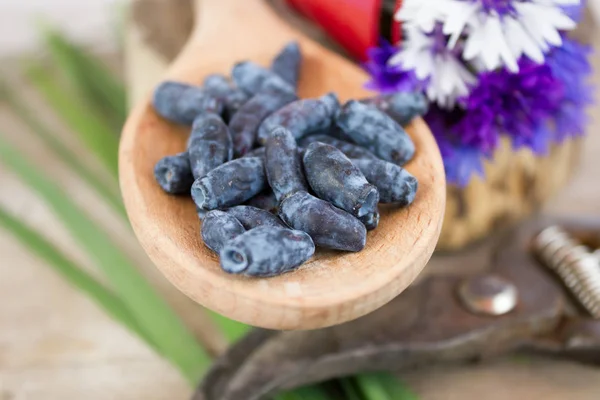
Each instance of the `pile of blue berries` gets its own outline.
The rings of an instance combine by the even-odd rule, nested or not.
[[[154,92],[153,105],[159,115],[178,124],[192,125],[185,152],[163,158],[155,165],[154,174],[159,185],[170,195],[191,194],[202,222],[201,233],[205,245],[219,255],[222,269],[229,273],[263,277],[279,275],[296,269],[314,255],[315,246],[343,251],[359,252],[366,246],[367,230],[375,229],[379,222],[378,205],[382,203],[405,207],[413,202],[418,187],[416,178],[401,167],[414,156],[415,147],[403,127],[415,117],[428,111],[425,99],[419,93],[397,93],[340,104],[334,92],[315,99],[299,99],[296,92],[302,58],[299,45],[293,42],[284,47],[267,69],[246,60],[233,66],[231,78],[216,74],[207,77],[201,87],[170,81],[161,83]]]

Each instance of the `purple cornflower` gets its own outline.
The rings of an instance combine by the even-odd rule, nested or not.
[[[528,143],[534,139],[539,121],[547,121],[559,108],[565,91],[564,84],[553,76],[551,68],[545,64],[537,64],[525,58],[520,58],[519,63],[519,72],[513,73],[503,68],[498,70],[481,74],[477,85],[473,87],[470,94],[460,101],[467,112],[458,127],[461,133],[461,141],[465,144],[478,147],[485,152],[493,150],[496,146],[501,135],[508,135],[517,143]]]
[[[554,132],[553,139],[557,142],[561,142],[567,137],[583,135],[588,118],[586,114],[586,107],[594,102],[594,86],[589,82],[592,71],[588,56],[592,53],[592,47],[582,44],[565,36],[563,36],[563,46],[555,48],[548,55],[546,61],[556,79],[562,82],[565,89],[563,97],[557,112],[554,116]]]
[[[397,47],[392,45],[384,39],[380,39],[378,47],[374,47],[368,50],[368,56],[369,60],[363,64],[364,69],[370,74],[371,78],[365,86],[366,88],[384,93],[389,93],[401,91],[413,91],[420,90],[422,82],[416,76],[412,70],[406,71],[402,69],[399,65],[392,66],[388,64],[389,59],[398,51]]]
[[[474,174],[484,177],[483,159],[489,158],[489,154],[482,152],[478,147],[461,144],[459,138],[459,133],[456,128],[458,122],[465,117],[464,111],[456,107],[453,111],[443,110],[433,104],[425,118],[438,144],[443,159],[447,181],[460,187],[466,186]]]

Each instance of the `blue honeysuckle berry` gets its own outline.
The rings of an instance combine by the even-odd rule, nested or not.
[[[372,105],[363,104],[355,100],[349,100],[342,108],[336,119],[337,125],[343,130],[345,134],[352,138],[352,141],[369,150],[382,159],[401,166],[411,160],[415,152],[415,147],[413,142],[404,129],[389,116]]]
[[[295,270],[310,258],[315,253],[315,246],[310,236],[304,232],[280,227],[262,226],[247,231],[229,242],[223,247],[220,253],[221,266],[224,271],[233,274],[243,274],[258,277],[265,277],[279,275]]]
[[[204,176],[196,180],[192,186],[191,191],[192,198],[198,207],[208,210],[212,210],[239,205],[257,195],[268,187],[264,169],[264,160],[258,157],[248,157],[230,161],[214,169]]]
[[[334,206],[330,203],[320,199],[306,192],[298,192],[281,201],[278,213],[281,219],[291,228],[308,233],[317,246],[326,248],[356,252],[360,251],[366,246],[366,229],[364,224],[350,214]]]
[[[259,143],[263,145],[265,144],[270,134],[275,128],[280,127],[288,129],[297,140],[312,133],[326,129],[332,126],[334,117],[339,110],[340,106],[337,96],[333,93],[329,93],[319,98],[313,99],[302,99],[288,104],[272,114],[263,121],[259,128],[257,138]]]
[[[410,204],[414,201],[418,187],[418,182],[416,178],[403,168],[391,163],[381,160],[368,160],[352,159],[353,164],[359,168],[369,182],[378,188],[381,203],[394,203],[400,206],[406,206]]]
[[[157,113],[164,118],[173,122],[184,125],[191,125],[198,116],[206,112],[221,113],[223,109],[223,103],[218,99],[200,88],[200,87],[180,82],[170,81],[165,81],[156,88],[153,95],[152,103]]]
[[[265,168],[268,181],[278,201],[298,191],[308,191],[308,186],[304,173],[296,141],[290,131],[284,128],[280,127],[272,131],[266,143],[265,149]]]
[[[207,213],[202,223],[201,234],[204,244],[210,249],[217,253],[230,241],[246,231],[242,224],[233,216],[227,213],[218,210],[214,210]]]
[[[359,168],[355,166],[349,158],[344,155],[341,151],[330,145],[318,142],[313,142],[307,148],[303,161],[307,179],[312,189],[319,198],[330,202],[335,206],[344,210],[355,216],[360,217],[375,212],[379,201],[379,194],[377,188],[369,183]]]
[[[205,113],[196,118],[193,124],[192,129],[187,145],[192,172],[195,178],[200,178],[206,175],[210,171],[226,162],[230,161],[233,157],[233,145],[231,136],[227,126],[219,115],[212,113]]]

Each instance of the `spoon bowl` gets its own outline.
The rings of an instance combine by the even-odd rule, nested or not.
[[[419,274],[431,256],[439,237],[445,204],[445,176],[440,154],[431,132],[421,119],[416,119],[407,129],[417,148],[416,157],[405,167],[420,181],[415,203],[404,209],[382,206],[380,227],[369,233],[365,249],[357,254],[319,250],[313,258],[296,271],[273,278],[259,279],[227,274],[220,268],[218,256],[205,247],[200,236],[200,225],[193,202],[188,196],[176,197],[164,193],[154,179],[153,167],[162,157],[180,152],[185,148],[189,129],[165,121],[154,112],[148,95],[147,100],[133,109],[123,131],[120,148],[120,182],[126,208],[135,233],[148,255],[166,277],[180,290],[197,302],[230,318],[255,326],[274,329],[311,329],[329,326],[358,318],[382,306],[403,291]],[[221,0],[205,1],[197,7],[197,26],[184,49],[163,78],[201,85],[205,76],[218,72],[228,74],[236,61],[251,60],[267,67],[275,54],[290,40],[298,40],[304,56],[299,87],[299,97],[316,97],[330,91],[337,92],[341,101],[373,95],[362,88],[368,77],[358,66],[319,45],[281,20],[262,0]]]

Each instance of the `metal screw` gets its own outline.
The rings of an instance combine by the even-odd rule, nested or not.
[[[473,313],[494,316],[499,316],[507,313],[511,311],[516,307],[518,300],[517,290],[514,284],[505,279],[498,276],[487,274],[469,278],[460,283],[458,290],[458,295],[464,306]]]
[[[580,244],[567,232],[556,226],[552,226],[545,229],[533,239],[533,249],[546,266],[555,271],[566,287],[588,312],[594,318],[600,318],[600,251],[596,250],[593,254],[587,247]]]

